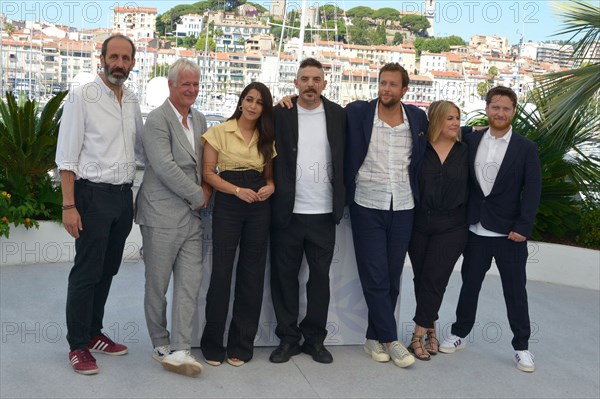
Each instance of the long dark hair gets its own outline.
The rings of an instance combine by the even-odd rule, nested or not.
[[[272,161],[273,153],[273,144],[275,135],[274,130],[274,122],[273,103],[272,96],[269,89],[262,82],[252,82],[245,87],[240,96],[234,114],[227,120],[239,120],[242,114],[241,107],[242,102],[248,94],[250,90],[255,89],[261,94],[263,104],[262,113],[256,123],[259,134],[257,145],[258,150],[263,156],[265,163],[269,163]]]

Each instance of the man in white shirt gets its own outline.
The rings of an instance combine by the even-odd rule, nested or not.
[[[517,96],[510,88],[500,86],[490,89],[486,96],[486,111],[489,121],[489,129],[464,135],[464,139],[469,148],[469,159],[471,180],[467,216],[470,231],[461,271],[463,283],[456,311],[457,319],[452,326],[451,334],[440,346],[439,351],[450,354],[465,347],[465,338],[474,326],[478,297],[485,275],[491,266],[491,260],[495,259],[501,278],[510,326],[513,334],[514,359],[520,371],[531,372],[535,371],[534,358],[527,348],[530,335],[530,325],[526,287],[527,238],[531,235],[541,195],[541,167],[536,144],[514,131],[512,127],[512,120],[516,112]]]
[[[358,271],[368,309],[368,324],[364,349],[375,361],[384,362],[392,360],[397,367],[409,367],[415,360],[398,339],[398,329],[395,310],[400,289],[400,279],[412,230],[415,200],[418,196],[416,169],[425,154],[428,123],[425,112],[412,105],[402,104],[401,99],[408,89],[409,79],[407,71],[397,63],[383,65],[379,73],[379,86],[378,99],[371,101],[354,101],[346,106],[347,128],[344,174]]]
[[[113,277],[117,274],[121,262],[126,239],[132,227],[133,215],[132,185],[135,174],[137,145],[143,124],[139,106],[135,95],[123,85],[135,64],[135,46],[127,36],[113,35],[104,41],[100,59],[104,71],[93,82],[73,89],[65,103],[59,134],[56,155],[56,163],[60,172],[63,201],[63,223],[69,234],[75,238],[76,256],[69,277],[66,308],[67,338],[70,348],[69,359],[75,372],[86,375],[99,373],[96,361],[90,352],[97,352],[112,355],[122,355],[127,353],[127,347],[114,342],[101,332],[105,305]]]
[[[299,96],[291,100],[291,108],[280,106],[275,107],[276,150],[278,155],[274,160],[274,177],[276,190],[272,197],[271,262],[271,288],[273,304],[277,321],[276,333],[281,343],[271,354],[270,361],[274,363],[283,363],[302,351],[312,356],[313,360],[322,363],[330,363],[334,360],[331,354],[323,345],[327,334],[326,326],[330,296],[329,272],[334,253],[336,224],[341,220],[344,205],[343,162],[345,127],[345,113],[342,107],[320,95],[327,85],[322,65],[317,59],[309,58],[301,62],[295,81]],[[310,276],[306,286],[307,305],[306,315],[299,324],[299,287],[298,276],[304,254],[306,257]],[[300,347],[302,337],[304,341]]]
[[[145,278],[145,290],[144,307],[148,330],[154,349],[152,355],[167,370],[189,376],[198,376],[202,371],[202,366],[191,354],[192,324],[202,277],[202,229],[199,211],[206,207],[212,191],[201,179],[203,149],[200,138],[207,128],[206,120],[203,114],[192,108],[199,92],[200,70],[196,63],[182,58],[170,66],[168,75],[169,97],[161,106],[150,112],[146,121],[142,137],[143,148],[147,159],[143,181],[136,199],[136,221],[140,226],[144,248]],[[172,274],[173,276],[172,327],[169,333],[166,316],[167,306],[166,294]]]

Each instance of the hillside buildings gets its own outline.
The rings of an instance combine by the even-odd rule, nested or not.
[[[165,67],[181,57],[192,59],[202,67],[202,86],[199,106],[208,109],[220,109],[224,101],[236,99],[243,87],[252,81],[262,81],[270,87],[275,99],[296,92],[293,83],[298,65],[297,52],[301,45],[298,39],[287,40],[280,54],[275,48],[271,28],[252,5],[236,13],[215,12],[183,15],[172,28],[175,37],[199,36],[210,27],[216,44],[216,52],[197,51],[166,44],[156,39],[154,30],[158,10],[147,7],[115,7],[111,28],[84,31],[48,24],[13,21],[17,30],[9,35],[3,30],[0,42],[0,71],[1,95],[10,90],[41,98],[82,83],[81,73],[95,75],[100,69],[100,44],[110,33],[119,32],[131,36],[137,47],[135,70],[130,74],[130,84],[144,105],[146,84],[154,76],[165,76]],[[377,97],[378,71],[387,62],[399,62],[409,71],[411,82],[405,101],[425,108],[435,99],[447,99],[455,102],[467,111],[481,107],[481,100],[476,87],[481,83],[501,84],[513,88],[523,100],[532,89],[535,76],[568,67],[571,48],[543,43],[524,43],[520,46],[510,46],[506,37],[476,35],[471,38],[468,46],[455,46],[448,52],[419,54],[410,43],[399,45],[365,46],[318,40],[304,44],[302,57],[315,57],[323,63],[328,84],[324,95],[342,104],[358,99]],[[272,1],[271,14],[278,16],[285,12],[286,1]],[[318,25],[318,14],[313,12],[311,21]],[[424,1],[425,6],[434,6],[436,2]]]

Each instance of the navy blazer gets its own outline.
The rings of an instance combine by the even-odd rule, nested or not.
[[[507,235],[512,231],[529,238],[531,235],[541,195],[542,185],[540,162],[536,144],[513,130],[506,153],[499,170],[491,192],[486,198],[475,176],[475,159],[480,142],[487,130],[465,133],[463,137],[469,148],[469,167],[471,180],[467,216],[467,223],[471,225],[481,222],[482,226],[488,230]]]
[[[347,130],[344,169],[344,180],[346,187],[346,204],[353,204],[356,187],[355,178],[366,157],[373,129],[373,123],[378,100],[364,101],[358,101],[350,102],[346,107]],[[409,178],[415,203],[419,202],[417,173],[418,165],[423,161],[427,143],[428,120],[425,112],[415,106],[402,103],[408,119],[412,136],[412,153],[409,166]]]
[[[273,160],[273,168],[275,191],[271,198],[272,220],[272,225],[277,228],[283,228],[287,227],[292,217],[295,201],[297,163],[298,125],[298,118],[297,97],[292,98],[293,106],[290,110],[279,105],[274,108],[275,124],[275,144],[277,155]],[[324,106],[326,121],[326,129],[331,152],[332,171],[331,182],[333,189],[333,208],[332,215],[334,223],[339,223],[343,215],[345,188],[343,182],[343,162],[346,124],[345,109],[321,96],[321,100]]]

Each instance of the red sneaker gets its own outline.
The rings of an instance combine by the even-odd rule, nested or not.
[[[87,348],[73,350],[69,354],[69,359],[74,371],[81,374],[88,375],[97,374],[99,370],[96,363],[96,359],[91,354]]]
[[[109,355],[123,355],[128,353],[128,348],[124,345],[116,343],[104,334],[100,334],[92,339],[88,347],[89,351],[95,353],[101,353]]]

